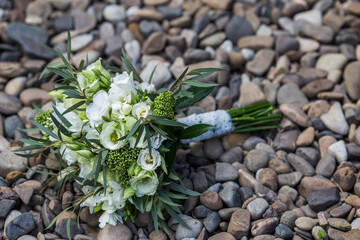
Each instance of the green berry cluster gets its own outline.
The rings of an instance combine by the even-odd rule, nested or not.
[[[106,159],[106,164],[109,170],[113,171],[117,174],[121,175],[119,178],[119,184],[123,187],[125,188],[129,186],[129,183],[130,177],[128,174],[128,170],[133,163],[136,162],[140,151],[140,149],[138,148],[123,147],[118,150],[114,150],[109,152]]]
[[[38,123],[52,131],[53,129],[53,124],[52,120],[50,116],[53,112],[53,110],[46,110],[48,111],[38,112],[36,115],[34,119],[34,121]],[[48,139],[48,134],[44,134],[43,137],[44,139]]]
[[[155,116],[166,116],[170,119],[173,119],[174,117],[174,108],[175,100],[170,91],[165,92],[161,93],[160,93],[154,100],[151,104],[151,109],[152,111]]]

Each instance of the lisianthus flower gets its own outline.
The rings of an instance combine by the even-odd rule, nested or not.
[[[137,119],[144,118],[146,119],[150,112],[150,106],[142,102],[135,104],[132,109],[132,115]]]
[[[158,134],[156,134],[151,137],[150,136],[151,147],[155,149],[158,149],[161,145],[164,140],[166,140],[166,138],[160,134],[156,133]]]
[[[133,80],[133,78],[132,74],[129,75],[128,73],[124,71],[123,73],[118,75],[113,78],[112,77],[112,81],[111,88],[115,87],[115,86],[122,89],[123,91],[127,93],[131,93],[131,92],[135,95],[137,94]]]
[[[155,90],[155,86],[152,84],[147,82],[143,82],[138,85],[138,86],[141,90],[141,91],[145,92],[143,91],[147,90],[147,92],[150,92]]]
[[[83,123],[79,116],[74,112],[69,112],[63,115],[63,116],[71,125],[71,126],[67,128],[71,133],[71,135],[76,137],[80,135],[83,127]],[[57,103],[55,106],[55,107],[59,112],[61,114],[67,110],[65,109],[61,103]],[[54,117],[60,122],[62,122],[58,116],[54,113],[52,113],[53,117]]]
[[[104,121],[102,117],[103,116],[107,116],[109,108],[108,95],[104,90],[100,90],[95,94],[93,98],[93,102],[89,104],[89,105],[86,109],[86,116],[87,116],[89,120],[90,126],[95,127],[99,126]]]
[[[131,178],[129,182],[131,187],[135,190],[136,190],[136,195],[137,197],[141,197],[145,195],[154,195],[157,189],[159,182],[157,176],[155,172],[151,171],[141,170],[138,175],[132,178]]]
[[[106,148],[110,150],[116,150],[124,146],[124,140],[119,141],[118,139],[119,139],[124,136],[125,136],[124,127],[120,125],[119,127],[116,122],[107,122],[103,124],[103,128],[100,134],[100,141],[102,145]]]
[[[150,153],[149,148],[145,148],[147,149],[142,149],[139,154],[137,161],[137,164],[142,167],[142,169],[149,171],[153,171],[158,167],[162,164],[161,163],[162,159],[160,154],[157,150],[153,149],[151,149],[151,156]]]

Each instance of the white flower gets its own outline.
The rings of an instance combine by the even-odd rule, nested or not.
[[[129,139],[129,143],[131,148],[135,148],[135,144],[137,140],[137,138],[140,138],[137,145],[136,144],[136,148],[146,148],[148,146],[147,142],[145,138],[146,136],[145,131],[144,131],[141,136],[138,136],[134,135]]]
[[[154,195],[157,189],[159,182],[157,176],[155,172],[151,171],[142,170],[138,175],[132,178],[129,182],[131,187],[135,190],[136,190],[136,195],[137,197],[141,197],[145,195]]]
[[[118,117],[122,118],[130,114],[132,109],[132,105],[125,103],[113,103],[112,106],[112,116]]]
[[[138,156],[137,163],[138,165],[142,167],[142,169],[150,171],[154,171],[155,169],[161,165],[161,163],[162,159],[160,154],[157,150],[153,149],[151,149],[151,156],[148,148],[141,150]]]
[[[86,115],[88,118],[90,122],[90,126],[95,127],[99,126],[104,121],[102,117],[102,116],[106,116],[108,113],[109,108],[108,95],[104,90],[100,90],[95,94],[93,98],[93,102],[89,104],[89,105],[86,109]]]
[[[80,165],[80,171],[78,176],[82,178],[84,178],[92,171],[93,167],[93,161],[88,161],[90,162],[85,162],[80,164],[79,167]]]
[[[151,147],[155,149],[158,149],[161,145],[164,140],[166,140],[166,138],[160,134],[156,133],[158,134],[153,135],[155,136],[150,137]]]
[[[142,102],[134,105],[132,109],[132,114],[136,119],[145,118],[149,115],[150,111],[150,106],[146,105],[146,104]]]
[[[123,73],[118,75],[113,78],[112,77],[112,82],[111,87],[117,86],[127,93],[128,93],[132,92],[135,96],[137,94],[133,80],[132,74],[129,75],[127,72],[123,72]]]
[[[131,103],[131,91],[129,91],[116,85],[112,84],[112,85],[109,91],[109,99],[110,103]]]
[[[88,139],[99,139],[100,135],[97,129],[96,128],[88,127],[90,126],[85,126],[84,129],[86,133],[85,137]]]
[[[62,155],[62,159],[66,161],[68,165],[74,164],[77,160],[77,153],[74,151],[66,147],[65,144],[62,144],[60,147],[60,154]]]
[[[104,123],[102,131],[100,134],[100,141],[102,145],[106,148],[110,150],[115,150],[120,148],[124,146],[124,140],[119,141],[118,139],[119,139],[125,135],[124,128],[125,127],[121,126],[117,127],[117,124],[114,122],[107,122],[109,123]]]
[[[73,134],[71,135],[76,137],[80,135],[83,127],[83,123],[79,116],[74,112],[69,112],[63,115],[63,117],[72,125],[67,129]],[[55,106],[55,107],[59,112],[61,114],[67,110],[63,107],[61,103],[57,103]],[[56,113],[52,113],[53,117],[54,117],[60,122],[62,122]]]
[[[155,90],[155,86],[152,84],[147,82],[144,82],[140,83],[138,87],[144,92],[146,89],[148,93],[149,92],[150,92]]]
[[[116,212],[106,211],[100,216],[99,221],[99,228],[103,228],[107,225],[105,224],[110,224],[114,226],[118,225],[117,224],[117,220],[118,222],[119,218],[121,218]]]

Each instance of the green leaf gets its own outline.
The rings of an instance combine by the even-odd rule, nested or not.
[[[167,176],[168,173],[165,160],[162,156],[161,165],[161,167]]]
[[[153,203],[153,199],[152,198],[148,204],[147,204],[146,208],[146,212],[150,212],[152,208]]]
[[[67,46],[67,56],[68,60],[70,60],[71,52],[71,40],[70,31],[68,31]]]
[[[145,124],[141,124],[139,127],[138,135],[135,142],[134,148],[136,148],[137,144],[138,146],[139,140],[140,140],[145,128]]]
[[[149,119],[154,122],[158,124],[166,126],[181,127],[187,127],[187,125],[179,122],[177,121],[170,120],[165,118],[165,117],[156,116],[152,115],[149,115],[148,118]]]
[[[165,191],[163,192],[170,198],[176,199],[183,200],[187,199],[188,197],[175,194],[171,192]]]
[[[189,139],[197,137],[213,128],[214,128],[214,126],[207,124],[198,124],[194,125],[184,129],[181,133],[180,135],[180,139]]]
[[[153,70],[150,76],[148,83],[150,84],[152,80],[154,74],[158,66],[159,65],[156,65]]]
[[[17,140],[21,140],[20,141],[30,145],[41,145],[44,147],[46,146],[41,143],[37,141],[29,139],[21,138],[17,138]]]
[[[20,148],[17,149],[12,152],[21,152],[31,150],[39,149],[44,148],[44,146],[39,144],[37,145],[31,145]]]
[[[50,223],[45,229],[46,230],[50,229],[56,222],[59,217],[65,212],[72,208],[73,207],[69,207],[65,209],[58,214]]]
[[[60,133],[62,133],[67,136],[70,137],[71,137],[71,133],[56,119],[53,115],[50,115],[51,118],[53,122],[58,129],[58,136],[60,139],[60,141],[62,137]]]
[[[124,73],[122,72],[124,71],[119,68],[114,66],[113,66],[110,66],[106,67],[106,68],[120,74]]]
[[[80,102],[79,102],[75,104],[69,108],[65,110],[62,114],[63,115],[65,115],[67,113],[77,109],[79,107],[83,105],[83,103],[84,105],[86,101],[82,101]]]
[[[59,139],[58,136],[47,128],[38,123],[34,121],[31,122],[41,130],[48,134],[50,136],[51,136],[56,139]]]
[[[191,98],[183,97],[176,100],[176,105],[181,109],[186,108],[200,101],[210,94],[212,91],[214,87],[205,88],[193,87],[193,86],[186,90],[193,93],[195,97]]]
[[[52,72],[64,78],[70,78],[72,77],[71,74],[68,73],[68,72],[54,68],[50,67],[47,67],[45,68]]]
[[[172,85],[170,88],[170,91],[174,91],[176,87],[177,87],[179,83],[185,76],[189,68],[188,66],[179,77]]]
[[[187,80],[183,82],[184,85],[188,85],[198,87],[203,87],[201,88],[208,87],[213,87],[218,86],[218,84],[208,83],[202,82],[191,80]]]
[[[25,154],[15,153],[15,155],[20,156],[26,158],[36,157],[41,154],[41,152],[38,152],[30,154]]]
[[[190,230],[192,230],[187,223],[176,214],[172,208],[165,204],[165,206],[164,204],[165,209],[169,215],[179,222],[181,225]]]
[[[141,120],[137,120],[133,127],[130,131],[129,133],[125,139],[126,142],[129,141],[130,138],[135,134],[141,123]]]
[[[84,65],[84,60],[82,59],[80,63],[78,69],[80,73],[83,69]]]
[[[62,114],[59,112],[55,106],[53,106],[53,109],[56,115],[58,116],[62,123],[64,123],[64,125],[68,128],[72,126],[72,124],[62,115],[66,115],[64,113]]]
[[[129,72],[133,72],[135,76],[134,77],[135,80],[141,83],[142,81],[143,83],[143,81],[140,76],[137,72],[136,70],[127,57],[124,49],[122,49],[122,55],[121,59],[128,70]]]
[[[104,192],[106,195],[107,187],[107,168],[105,164],[102,169],[103,175],[103,179],[105,184],[104,185]]]
[[[197,68],[199,69],[195,69],[189,72],[187,75],[197,75],[204,73],[212,73],[220,71],[228,71],[227,69],[221,68]]]
[[[157,194],[159,196],[157,196],[159,200],[160,200],[164,203],[170,206],[178,207],[182,206],[182,205],[175,203],[165,194],[161,191],[158,191]]]
[[[153,207],[151,211],[151,213],[153,220],[155,231],[158,232],[159,230],[158,217],[156,211],[157,210]]]
[[[187,189],[184,187],[178,184],[173,182],[173,183],[170,184],[171,189],[172,189],[178,192],[192,196],[200,196],[201,194],[197,192]]]

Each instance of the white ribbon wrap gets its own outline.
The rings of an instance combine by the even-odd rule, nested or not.
[[[217,111],[208,112],[200,114],[195,114],[176,120],[187,125],[192,126],[198,124],[207,124],[215,126],[208,131],[197,137],[189,139],[185,139],[180,142],[184,143],[197,142],[220,136],[231,133],[235,128],[232,122],[231,117],[226,110],[215,110]]]

